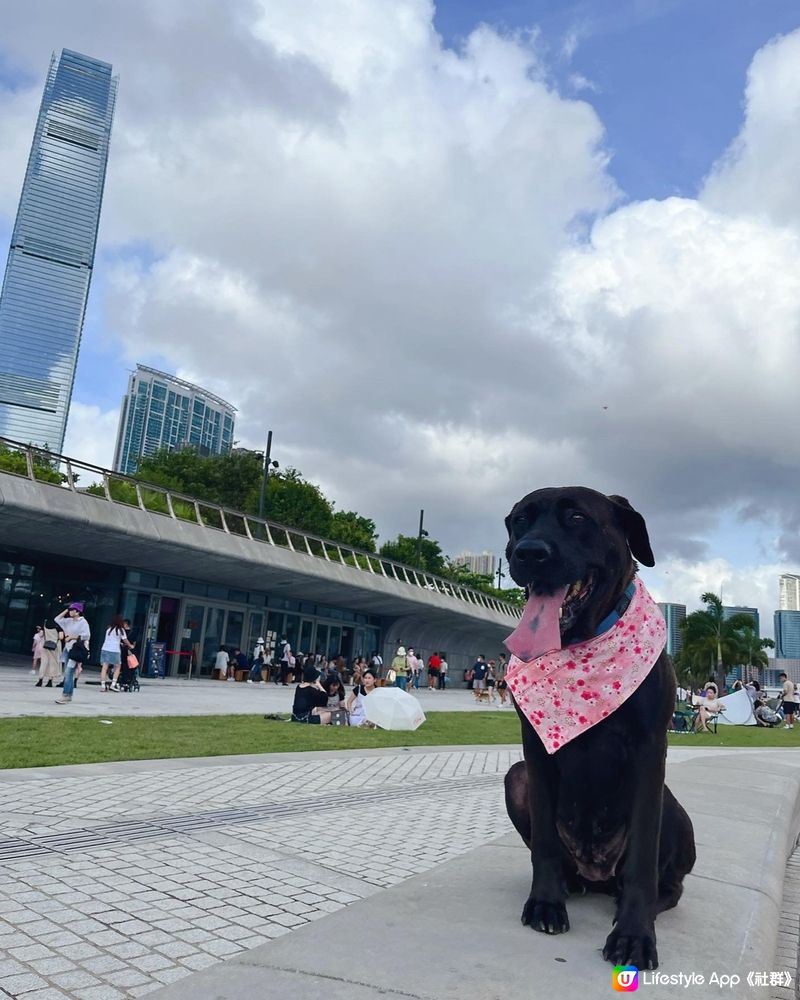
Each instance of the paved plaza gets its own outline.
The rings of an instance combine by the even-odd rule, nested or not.
[[[0,717],[63,715],[94,717],[177,715],[246,714],[276,712],[290,713],[295,686],[282,687],[271,682],[266,685],[215,681],[205,678],[189,680],[176,678],[142,679],[139,693],[101,693],[99,686],[99,669],[90,667],[82,676],[70,706],[57,706],[54,701],[60,696],[60,689],[35,687],[36,677],[30,674],[29,660],[19,657],[6,657],[0,667],[0,679],[3,689]],[[486,711],[500,708],[499,702],[476,704],[472,693],[459,683],[444,691],[428,691],[426,687],[412,693],[418,697],[424,711]],[[505,711],[514,712],[509,703]]]
[[[501,778],[520,754],[519,746],[397,749],[144,761],[0,771],[0,998],[19,1000],[115,1000],[152,994],[160,1000],[258,1000],[272,998],[367,1000],[387,994],[432,1000],[527,1000],[540,995],[579,1000],[608,992],[609,970],[596,952],[608,929],[611,903],[600,896],[571,904],[574,931],[558,942],[521,928],[517,917],[529,876],[528,856],[506,819]],[[800,851],[784,865],[800,826],[798,792],[800,750],[763,751],[678,747],[669,751],[668,780],[693,817],[699,858],[679,908],[658,918],[663,968],[796,969],[800,934]],[[56,706],[54,689],[36,689],[24,661],[3,664],[3,716],[79,714],[83,716],[245,714],[289,710],[294,688],[169,679],[144,681],[140,694],[101,695],[92,671],[70,706]],[[485,711],[464,688],[418,694],[425,710]],[[795,1000],[796,978],[790,988],[747,989],[725,995]],[[543,984],[539,993],[512,971],[520,955]],[[474,942],[485,934],[491,943],[476,963]],[[364,961],[357,942],[369,941],[372,959]],[[663,1000],[686,991],[658,988]]]

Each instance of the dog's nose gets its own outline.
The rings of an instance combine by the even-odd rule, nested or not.
[[[554,554],[554,550],[552,546],[545,541],[538,539],[534,539],[526,541],[521,541],[514,549],[513,555],[515,559],[528,564],[533,565],[541,564],[551,559]]]

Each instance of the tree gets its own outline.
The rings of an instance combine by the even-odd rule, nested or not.
[[[60,485],[67,481],[67,477],[58,470],[48,450],[35,448],[32,453],[32,459],[34,478],[39,481]],[[28,473],[27,457],[24,451],[11,449],[4,445],[0,445],[0,470],[18,475],[27,477]],[[76,481],[77,476],[73,476]]]
[[[332,505],[325,497],[318,486],[303,479],[301,473],[292,467],[270,476],[265,498],[265,516],[272,521],[330,539],[333,519]],[[257,497],[251,499],[251,510],[257,509]]]
[[[750,667],[761,668],[768,666],[768,657],[765,650],[775,648],[774,640],[759,637],[751,621],[750,625],[740,628],[740,633],[742,650],[745,654],[742,659],[742,665]]]
[[[371,552],[376,552],[377,532],[375,522],[352,511],[335,511],[332,516],[330,539],[350,546]]]
[[[163,450],[141,460],[135,478],[221,506],[254,513],[257,508],[257,498],[263,473],[263,456],[258,452],[240,449],[225,455],[202,456],[194,449],[187,448],[176,451]],[[252,503],[252,496],[256,496],[256,507]]]
[[[705,610],[693,612],[687,616],[681,626],[684,640],[681,662],[685,669],[697,670],[706,667],[710,674],[715,674],[717,685],[721,692],[724,683],[725,669],[743,661],[746,655],[743,645],[741,630],[752,627],[754,621],[748,614],[740,613],[724,619],[722,600],[716,595],[709,592],[702,595],[701,600],[706,606]]]
[[[418,538],[400,534],[394,541],[385,542],[379,549],[381,556],[416,567]],[[420,551],[421,559],[420,569],[441,576],[446,574],[446,566],[445,557],[438,542],[426,536],[421,541]]]

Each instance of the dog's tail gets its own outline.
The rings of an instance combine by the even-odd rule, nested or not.
[[[505,791],[505,803],[510,820],[528,848],[531,848],[531,824],[528,797],[528,782],[525,761],[520,761],[511,766],[504,779]]]

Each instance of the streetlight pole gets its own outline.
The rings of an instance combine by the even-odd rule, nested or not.
[[[424,510],[420,510],[419,528],[416,549],[416,565],[418,569],[421,569],[422,557],[422,543],[423,537],[427,537],[428,533],[423,527],[424,514]]]
[[[264,518],[265,496],[269,477],[270,467],[278,468],[280,463],[271,460],[271,450],[273,433],[270,429],[268,433],[264,462],[264,466],[259,498],[258,517]]]
[[[500,558],[498,563],[497,578],[497,588],[498,590],[502,589],[502,585],[501,581],[505,578],[506,574],[502,571],[502,558]]]

